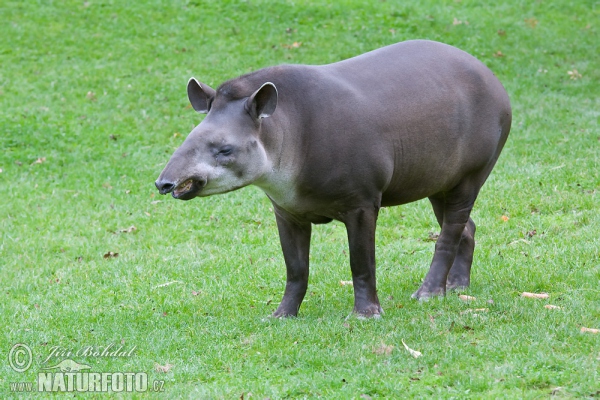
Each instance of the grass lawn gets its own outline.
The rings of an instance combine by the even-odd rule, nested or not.
[[[21,397],[10,383],[31,382],[37,388],[38,373],[66,358],[91,367],[91,372],[146,373],[149,391],[123,397],[242,398],[543,398],[553,395],[570,398],[600,396],[600,334],[579,331],[583,327],[600,329],[600,45],[600,4],[596,1],[508,1],[486,5],[472,0],[403,2],[399,1],[112,1],[3,1],[0,5],[0,210],[0,398]],[[313,228],[310,287],[297,319],[268,319],[280,301],[285,283],[285,269],[269,200],[255,187],[187,203],[159,196],[153,183],[173,151],[201,118],[188,104],[185,88],[190,75],[214,87],[224,80],[269,65],[284,63],[326,64],[399,41],[418,38],[439,40],[466,50],[486,63],[505,85],[513,104],[513,129],[502,155],[471,214],[479,227],[471,288],[463,293],[477,298],[465,304],[455,293],[425,303],[410,300],[430,265],[434,244],[428,237],[439,230],[428,200],[381,211],[377,236],[378,288],[385,315],[380,320],[347,319],[353,304],[352,288],[339,283],[351,279],[345,230],[339,222]],[[97,356],[80,351],[91,346],[98,351],[110,344],[131,352],[130,356]],[[25,372],[14,371],[28,356],[10,349],[19,342],[31,348],[32,364]],[[523,292],[549,293],[549,299],[521,298]],[[423,354],[414,359],[401,341]]]

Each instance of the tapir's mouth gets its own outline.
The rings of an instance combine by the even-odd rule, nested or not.
[[[189,200],[195,197],[202,189],[206,184],[205,180],[200,181],[193,178],[190,178],[179,184],[172,192],[172,197],[177,199],[184,200]]]

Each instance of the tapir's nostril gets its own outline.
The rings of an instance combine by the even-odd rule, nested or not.
[[[154,183],[159,191],[159,193],[163,195],[169,193],[173,191],[175,187],[175,184],[171,182],[159,181],[158,180]]]

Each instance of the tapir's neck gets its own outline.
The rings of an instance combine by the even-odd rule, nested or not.
[[[261,121],[260,140],[264,148],[267,159],[264,172],[253,184],[263,190],[274,202],[283,207],[290,205],[294,202],[296,190],[295,191],[296,184],[295,180],[297,173],[295,166],[302,165],[301,160],[294,160],[298,156],[295,152],[296,144],[292,134],[290,135],[290,123],[283,117],[284,113],[282,111],[279,115],[274,115]]]

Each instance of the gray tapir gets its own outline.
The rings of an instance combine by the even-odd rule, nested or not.
[[[287,281],[283,298],[273,316],[296,316],[306,292],[309,274],[309,249],[312,224],[321,224],[336,220],[343,222],[347,229],[354,294],[354,312],[362,316],[376,316],[382,313],[376,290],[375,263],[375,230],[379,208],[429,198],[441,230],[429,272],[413,297],[419,299],[445,294],[446,289],[469,286],[474,247],[475,224],[469,216],[478,193],[496,162],[509,133],[511,122],[511,107],[506,91],[491,71],[474,57],[452,46],[430,41],[416,40],[394,44],[350,59],[327,65],[282,65],[263,69],[225,82],[216,90],[191,78],[187,88],[189,100],[196,111],[207,115],[175,152],[155,183],[160,192],[184,200],[228,192],[252,184],[262,188],[273,204],[287,271]]]

